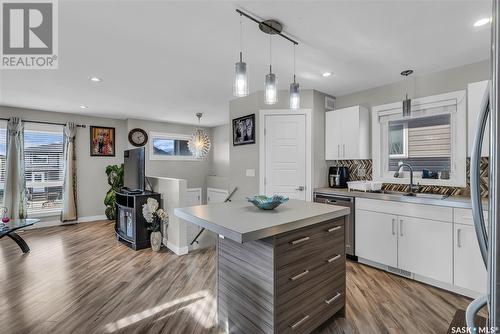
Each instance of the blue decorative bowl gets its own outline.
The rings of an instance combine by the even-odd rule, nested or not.
[[[274,195],[270,197],[269,197],[262,195],[257,195],[255,196],[247,197],[247,200],[258,208],[262,210],[271,210],[277,207],[281,204],[286,202],[290,199],[289,198],[284,196],[278,195]]]

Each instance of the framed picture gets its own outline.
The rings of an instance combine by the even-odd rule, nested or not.
[[[90,156],[115,157],[115,128],[109,127],[90,126]]]
[[[255,144],[255,114],[250,114],[252,115],[248,115],[234,119],[233,119],[232,123],[233,131],[233,146],[252,144]]]

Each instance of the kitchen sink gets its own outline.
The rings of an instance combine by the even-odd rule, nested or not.
[[[421,193],[409,193],[393,191],[383,191],[384,194],[395,195],[412,197],[423,198],[436,199],[441,200],[446,198],[448,196],[439,194]]]

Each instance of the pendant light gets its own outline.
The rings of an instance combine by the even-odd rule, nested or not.
[[[299,109],[300,107],[300,92],[299,83],[296,82],[296,76],[295,63],[296,59],[295,52],[295,44],[293,44],[293,83],[290,84],[290,97],[289,95],[290,101],[290,109]]]
[[[269,38],[269,51],[270,61],[269,70],[269,74],[266,75],[265,80],[265,104],[275,104],[278,102],[277,81],[276,75],[272,72],[272,36],[270,33]]]
[[[410,117],[411,115],[411,99],[408,98],[408,83],[406,82],[406,91],[405,98],[402,102],[403,117]],[[406,70],[402,72],[401,71],[401,75],[405,77],[406,80],[404,81],[409,81],[407,79],[409,75],[413,74],[413,70]]]
[[[239,61],[235,63],[235,74],[233,90],[233,95],[236,97],[242,97],[247,96],[249,92],[248,83],[247,68],[246,63],[242,61],[242,14],[240,14],[240,44]]]
[[[210,151],[211,145],[210,139],[206,131],[198,127],[193,134],[188,142],[188,148],[194,158],[199,159],[205,158]],[[198,124],[200,125],[202,113],[196,113],[196,117],[198,118]]]

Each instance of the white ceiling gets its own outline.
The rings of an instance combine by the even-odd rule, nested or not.
[[[232,76],[239,49],[239,17],[234,8],[241,8],[261,18],[276,18],[284,23],[286,32],[298,40],[297,57],[298,80],[303,89],[313,88],[336,96],[397,81],[401,70],[411,68],[418,74],[428,73],[479,61],[489,58],[489,26],[473,28],[475,20],[490,15],[490,1],[374,1],[182,1],[81,1],[59,0],[59,70],[1,70],[0,104],[4,105],[117,118],[136,118],[196,124],[195,112],[204,112],[202,124],[212,126],[228,122],[228,101],[232,99]],[[268,37],[259,31],[256,24],[244,18],[244,59],[248,63],[251,92],[261,90],[268,65]],[[273,43],[273,70],[277,73],[280,89],[287,89],[291,78],[291,43],[276,37]],[[102,83],[92,83],[87,78],[94,75],[104,78]],[[320,76],[325,71],[336,73],[327,79]],[[89,109],[81,110],[79,105],[88,105]]]

